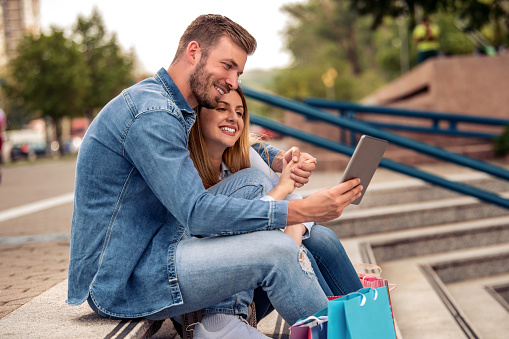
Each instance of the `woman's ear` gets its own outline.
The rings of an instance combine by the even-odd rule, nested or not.
[[[193,65],[197,64],[201,57],[201,49],[198,42],[194,41],[191,41],[188,45],[186,50],[186,54],[188,62]]]

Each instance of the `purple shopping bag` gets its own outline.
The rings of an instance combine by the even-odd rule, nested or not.
[[[314,315],[307,318],[301,319],[294,324],[291,328],[290,339],[327,339],[327,307],[325,309],[321,311]]]

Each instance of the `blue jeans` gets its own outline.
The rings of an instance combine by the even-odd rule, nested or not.
[[[250,303],[254,289],[261,288],[270,302],[289,324],[305,316],[311,315],[327,306],[327,298],[314,274],[304,270],[299,262],[300,250],[292,238],[277,230],[225,236],[218,236],[202,238],[186,236],[178,243],[176,255],[176,270],[184,304],[169,307],[146,318],[154,320],[161,320],[208,307],[208,311],[237,314],[247,314],[247,307]],[[254,169],[245,169],[226,178],[208,190],[214,194],[223,194],[232,197],[247,199],[258,199],[272,189],[272,183],[261,171]],[[248,178],[257,185],[245,184]]]
[[[362,286],[357,274],[348,256],[341,243],[333,231],[325,227],[316,224],[311,230],[311,236],[303,241],[303,244],[300,250],[307,254],[310,263],[313,270],[307,274],[316,276],[322,290],[327,296],[335,296],[344,295],[359,290]],[[225,313],[232,314],[247,315],[247,309],[253,298],[257,307],[257,319],[261,319],[270,312],[273,308],[267,295],[260,287],[253,293],[253,291],[245,291],[238,293],[233,296],[205,309],[203,313]],[[233,196],[232,193],[237,194],[242,194],[242,198],[258,198],[263,195],[261,191],[247,193],[255,187],[242,186],[242,190],[234,192],[224,189],[220,183],[208,190],[215,194],[222,194]],[[271,189],[267,187],[267,191]]]
[[[178,317],[182,314],[202,309],[209,313],[224,313],[246,315],[248,306],[253,299],[254,292],[258,319],[262,318],[275,307],[279,314],[289,323],[293,323],[300,318],[311,315],[327,306],[327,295],[344,294],[361,288],[360,282],[341,244],[333,232],[324,227],[315,225],[312,230],[311,237],[303,242],[303,246],[299,248],[292,238],[278,230],[253,232],[246,234],[200,238],[185,235],[177,247],[176,260],[177,276],[180,283],[184,304],[174,305],[147,317],[152,320],[159,320]],[[230,176],[208,190],[214,194],[222,194],[243,199],[258,199],[272,189],[272,184],[263,173],[255,169],[245,169]],[[305,245],[312,269],[304,269],[299,259]],[[95,307],[89,299],[90,306],[101,316],[108,317]],[[247,184],[245,178],[251,178],[250,182],[257,182],[257,185]]]
[[[307,253],[320,286],[327,296],[339,296],[354,292],[362,288],[360,280],[349,258],[337,236],[328,228],[316,224],[311,230],[311,237],[303,241],[303,246],[307,249]],[[254,292],[254,299],[256,306],[257,319],[261,320],[274,309],[271,304],[269,299],[264,291],[258,288]]]

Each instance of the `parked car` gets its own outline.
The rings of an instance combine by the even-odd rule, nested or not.
[[[17,161],[15,160],[25,159],[32,160],[42,156],[46,156],[46,144],[39,142],[26,142],[22,143],[13,144],[10,155],[11,161]]]

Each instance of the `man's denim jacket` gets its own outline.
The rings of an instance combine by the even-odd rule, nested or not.
[[[184,232],[193,236],[232,235],[255,231],[285,228],[288,208],[288,201],[245,200],[211,195],[206,191],[189,155],[187,147],[189,131],[197,117],[165,69],[161,69],[157,74],[125,90],[106,105],[91,124],[83,140],[77,160],[74,207],[72,223],[67,304],[80,305],[90,296],[98,309],[107,314],[119,317],[144,317],[170,306],[183,303],[174,261],[176,248]],[[270,162],[279,150],[269,147]]]

